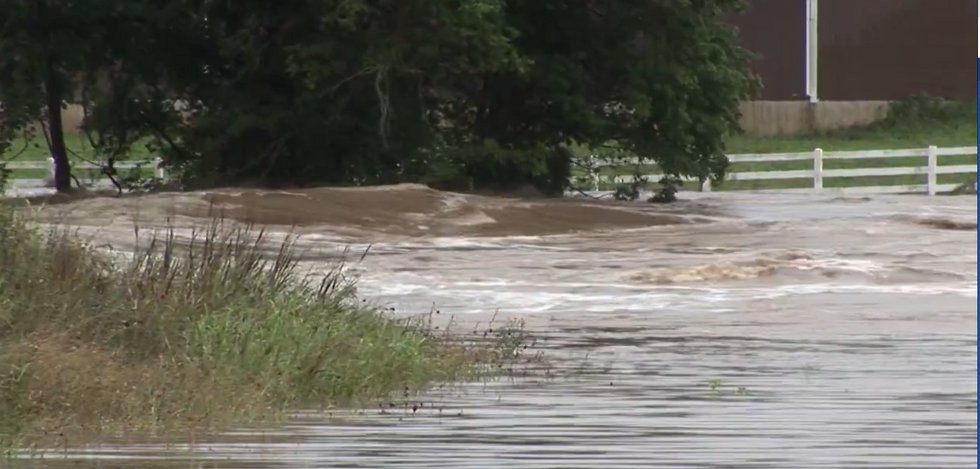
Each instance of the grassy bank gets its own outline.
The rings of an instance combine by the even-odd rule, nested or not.
[[[808,135],[780,137],[754,137],[742,135],[730,136],[725,143],[729,154],[810,152],[817,148],[827,151],[847,151],[897,149],[924,149],[930,145],[945,147],[977,146],[977,103],[945,102],[926,97],[916,97],[892,104],[887,119],[867,126]],[[925,157],[901,158],[834,160],[825,160],[824,169],[844,169],[925,166]],[[923,184],[924,176],[881,176],[838,178],[825,178],[824,187],[852,187],[857,186]],[[813,186],[811,179],[786,179],[788,180],[728,181],[713,190],[800,188]],[[786,162],[766,162],[736,163],[731,165],[730,172],[792,171],[813,169],[810,161],[790,161]],[[600,173],[601,177],[624,176],[635,174],[656,174],[661,172],[656,165],[605,167]],[[938,165],[977,165],[977,155],[941,156]],[[940,184],[954,183],[959,184],[975,180],[976,175],[950,174],[937,177]],[[605,185],[610,189],[616,185]]]
[[[433,330],[423,318],[399,321],[355,301],[352,285],[335,269],[320,282],[305,282],[289,242],[271,255],[259,245],[262,235],[245,229],[223,230],[219,221],[179,248],[173,234],[152,240],[147,249],[123,260],[85,245],[63,229],[39,232],[24,214],[0,208],[0,446],[22,447],[33,442],[62,445],[97,441],[108,435],[213,429],[232,424],[276,420],[288,409],[326,406],[377,405],[378,400],[410,393],[431,384],[474,379],[513,363],[522,348],[520,329],[508,326],[491,331],[491,339],[466,339]]]

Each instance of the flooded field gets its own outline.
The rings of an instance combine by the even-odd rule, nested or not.
[[[537,376],[433,391],[417,400],[424,405],[328,415],[299,412],[290,424],[181,441],[131,443],[60,453],[51,459],[23,462],[23,467],[84,468],[220,467],[225,468],[780,468],[977,468],[977,198],[897,196],[842,198],[829,195],[685,194],[686,201],[669,207],[576,200],[517,200],[439,193],[411,185],[379,189],[187,194],[126,199],[95,198],[49,208],[87,234],[120,250],[133,249],[133,225],[191,227],[212,209],[281,234],[292,225],[314,271],[349,246],[356,252],[371,246],[370,254],[357,266],[361,295],[408,315],[437,310],[458,317],[461,328],[499,316],[523,318],[556,367],[556,378]]]

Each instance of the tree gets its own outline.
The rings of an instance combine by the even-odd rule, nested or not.
[[[169,148],[168,160],[192,182],[210,184],[251,180],[272,184],[335,183],[384,183],[415,178],[423,166],[418,164],[418,150],[432,146],[440,132],[440,119],[432,103],[454,99],[450,82],[474,81],[480,71],[520,67],[512,46],[499,1],[426,0],[392,2],[293,0],[274,3],[254,1],[197,3],[192,14],[201,41],[192,58],[172,58],[182,63],[158,62],[158,74],[168,76],[167,90],[187,105],[183,113],[186,123],[171,140],[180,141],[180,148]],[[181,77],[166,71],[174,69],[186,71]]]
[[[82,2],[75,0],[0,0],[0,78],[0,100],[3,104],[0,122],[0,148],[22,132],[33,133],[35,127],[42,129],[55,166],[55,187],[60,192],[71,190],[71,166],[62,123],[62,109],[69,104],[80,104],[91,111],[82,130],[96,138],[91,142],[107,161],[107,172],[111,177],[113,160],[127,151],[140,138],[144,123],[145,108],[157,108],[164,104],[164,95],[149,93],[160,79],[149,72],[145,62],[178,44],[161,44],[173,36],[164,33],[181,27],[170,8],[151,7],[152,2],[93,0]],[[180,63],[175,58],[170,64]]]
[[[599,145],[614,142],[657,163],[671,176],[722,177],[727,166],[722,136],[737,129],[738,102],[751,96],[759,84],[748,70],[748,55],[722,16],[741,6],[740,0],[617,1],[557,0],[383,2],[364,0],[344,3],[347,9],[333,8],[332,3],[295,1],[265,8],[238,1],[236,11],[208,10],[214,36],[233,46],[216,52],[224,63],[217,67],[208,96],[197,96],[202,105],[197,154],[225,155],[202,172],[219,175],[233,169],[239,174],[294,181],[306,179],[353,183],[375,183],[424,178],[438,171],[439,177],[493,185],[529,182],[559,193],[568,175],[569,144]],[[207,122],[220,122],[218,131]]]
[[[62,110],[65,103],[71,100],[73,91],[71,79],[84,60],[84,48],[89,39],[91,12],[99,7],[72,1],[42,0],[2,0],[0,4],[0,58],[0,102],[4,103],[4,116],[1,124],[6,128],[6,138],[36,122],[45,124],[47,141],[55,166],[55,187],[60,193],[69,190],[71,185],[71,171],[62,124]]]
[[[570,173],[571,145],[595,146],[612,143],[658,162],[667,174],[719,178],[726,169],[722,136],[737,129],[738,102],[750,96],[758,84],[748,70],[748,57],[721,16],[740,6],[740,0],[373,0],[303,0],[218,2],[210,0],[93,0],[106,7],[95,13],[68,0],[41,0],[67,7],[42,14],[26,0],[0,0],[14,6],[16,14],[2,20],[6,32],[0,46],[28,59],[0,59],[19,73],[6,82],[20,87],[54,78],[35,101],[42,106],[56,102],[71,77],[89,111],[85,130],[99,139],[95,147],[111,158],[148,137],[187,184],[210,185],[252,181],[268,185],[367,184],[419,181],[450,188],[534,185],[548,193],[562,193]],[[17,33],[14,24],[36,18],[39,28]]]
[[[618,0],[607,2],[591,0],[516,0],[508,3],[507,22],[520,32],[515,43],[519,52],[533,63],[526,74],[487,74],[471,101],[480,107],[472,131],[477,135],[518,146],[557,145],[573,142],[593,147],[614,142],[635,154],[651,158],[670,176],[723,177],[726,168],[723,135],[738,130],[739,103],[757,91],[758,82],[748,69],[749,55],[738,43],[734,30],[723,21],[723,15],[741,7],[741,0]]]

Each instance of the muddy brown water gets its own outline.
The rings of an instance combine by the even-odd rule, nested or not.
[[[893,196],[849,199],[827,195],[689,194],[683,203],[668,207],[573,200],[503,199],[440,193],[413,186],[391,188],[286,192],[228,191],[125,199],[91,198],[49,208],[122,251],[134,246],[132,224],[192,226],[210,210],[281,233],[291,224],[308,253],[307,265],[316,271],[350,244],[355,252],[371,244],[371,255],[355,267],[363,296],[407,314],[437,309],[467,322],[487,321],[494,313],[522,317],[559,368],[579,366],[587,353],[590,367],[572,377],[515,379],[433,391],[420,411],[399,409],[328,415],[298,412],[293,422],[277,427],[240,430],[202,440],[131,443],[58,453],[57,459],[30,462],[32,467],[411,468],[910,468],[977,468],[977,198]]]

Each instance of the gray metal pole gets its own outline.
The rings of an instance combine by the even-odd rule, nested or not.
[[[818,73],[819,44],[818,37],[818,0],[806,0],[806,91],[809,102],[814,103],[819,102]]]

